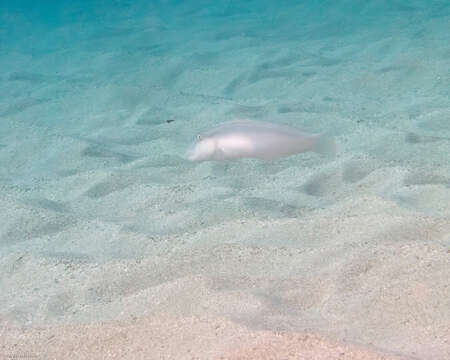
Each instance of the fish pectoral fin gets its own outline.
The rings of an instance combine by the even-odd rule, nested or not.
[[[226,156],[224,151],[220,147],[216,147],[214,154],[214,157],[218,160],[222,160],[226,159]]]

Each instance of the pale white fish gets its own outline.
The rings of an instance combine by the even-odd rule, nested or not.
[[[311,134],[305,133],[296,128],[290,126],[250,120],[236,120],[223,123],[197,136],[197,140],[190,148],[187,154],[187,158],[192,161],[229,160],[235,160],[243,158],[254,158],[266,160],[270,160],[310,151],[326,155],[334,155],[336,150],[336,146],[333,138],[328,136],[316,134]]]

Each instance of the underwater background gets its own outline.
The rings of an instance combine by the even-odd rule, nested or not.
[[[184,324],[186,318],[220,319],[247,332],[307,332],[401,356],[425,359],[449,359],[450,353],[450,4],[449,0],[173,1],[49,1],[1,0],[0,5],[0,321],[7,349],[19,336],[35,338],[34,329],[166,317]],[[250,159],[231,162],[189,163],[184,154],[198,133],[220,122],[243,118],[291,125],[308,132],[334,134],[339,149],[335,159],[307,153],[268,162]],[[161,349],[162,358],[181,358],[182,346],[170,356]],[[198,358],[214,358],[199,349]]]

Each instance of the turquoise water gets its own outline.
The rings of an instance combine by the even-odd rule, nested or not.
[[[448,345],[445,340],[450,318],[448,249],[450,240],[450,4],[447,0],[343,1],[125,1],[43,2],[1,1],[0,7],[0,317],[8,323],[26,325],[101,321],[142,314],[177,313],[179,304],[157,305],[160,288],[180,281],[180,299],[198,285],[207,295],[186,298],[186,314],[202,312],[206,297],[211,305],[208,311],[255,328],[298,330],[307,328],[392,351],[444,358]],[[336,159],[308,153],[268,162],[249,159],[233,162],[190,163],[184,154],[198,133],[220,122],[242,117],[291,125],[309,132],[334,134],[339,149]]]

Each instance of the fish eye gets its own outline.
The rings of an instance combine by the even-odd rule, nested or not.
[[[203,137],[201,136],[203,135],[197,134],[197,140],[202,140]]]

